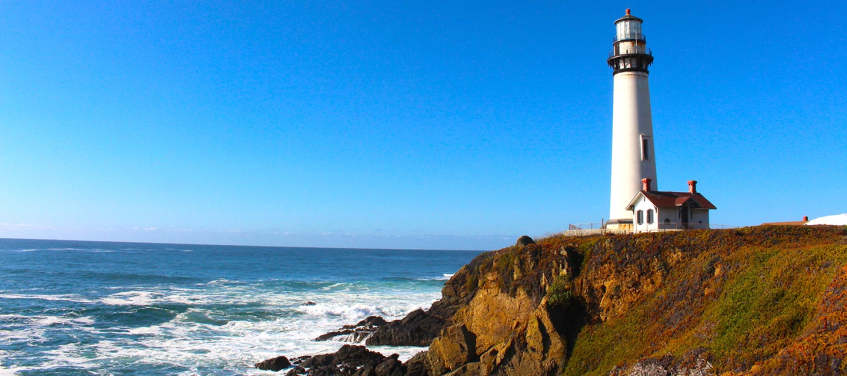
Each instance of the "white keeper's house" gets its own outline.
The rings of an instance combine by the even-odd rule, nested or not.
[[[709,229],[709,210],[717,209],[709,200],[696,191],[696,180],[687,181],[690,189],[686,192],[658,191],[651,190],[651,179],[644,177],[642,188],[630,202],[626,208],[632,212],[633,232],[650,232],[662,230],[703,229]]]

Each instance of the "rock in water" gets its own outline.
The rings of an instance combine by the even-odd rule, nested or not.
[[[407,372],[405,376],[429,376],[428,363],[428,352],[424,351],[416,355],[403,364],[406,368]]]
[[[298,366],[296,366],[289,370],[286,374],[286,376],[292,376],[305,375],[308,371],[302,367]]]
[[[295,375],[326,376],[401,376],[406,374],[406,369],[397,359],[397,354],[386,357],[381,354],[367,350],[364,346],[357,346],[345,345],[335,353],[317,355],[310,358],[301,363],[299,368],[295,368],[288,374]]]
[[[417,309],[409,314],[401,320],[393,321],[380,327],[366,340],[366,344],[372,346],[380,345],[401,346],[428,346],[438,334],[445,324],[445,319],[436,315],[426,312],[421,309]]]
[[[517,241],[516,246],[524,246],[532,244],[535,244],[535,241],[530,237],[526,235],[522,235],[524,236],[519,237]]]
[[[325,341],[333,339],[339,339],[345,342],[351,342],[360,343],[369,337],[381,326],[382,326],[388,323],[382,318],[378,316],[371,316],[354,325],[345,325],[339,330],[326,333],[316,338],[315,341]]]
[[[284,356],[279,356],[279,357],[268,359],[261,362],[255,364],[255,367],[259,369],[272,371],[277,372],[290,366],[291,364],[288,359]]]
[[[376,327],[384,325],[387,323],[386,320],[381,317],[377,316],[370,316],[365,319],[354,325],[345,325],[344,328],[347,329],[354,329],[358,327],[367,326]]]

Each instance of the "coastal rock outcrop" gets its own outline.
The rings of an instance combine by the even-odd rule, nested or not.
[[[393,321],[381,326],[366,340],[366,344],[370,346],[384,345],[395,346],[429,346],[445,327],[451,325],[454,314],[462,307],[468,303],[475,293],[476,286],[471,283],[466,283],[467,271],[470,264],[463,267],[449,280],[445,284],[441,292],[441,299],[433,303],[428,310],[415,310],[402,319]]]
[[[330,361],[311,362],[308,372],[333,364],[342,376],[370,367],[375,375],[379,364],[385,364],[380,373],[417,376],[458,375],[694,375],[847,374],[847,232],[845,227],[761,226],[743,229],[691,231],[630,235],[575,237],[556,236],[479,255],[444,284],[442,298],[426,310],[416,310],[403,319],[378,326],[367,344],[430,346],[427,350],[398,366],[399,360],[388,363],[384,356],[356,355],[367,360],[353,368],[346,355],[331,354]]]
[[[419,309],[412,312],[401,320],[394,321],[378,328],[365,342],[369,345],[413,346],[427,346],[436,338],[439,332],[448,320],[444,317]]]
[[[526,246],[531,244],[535,244],[535,241],[530,237],[526,235],[522,235],[524,236],[519,237],[516,243],[516,246]]]
[[[401,376],[406,375],[406,369],[398,359],[397,353],[387,357],[379,353],[368,350],[363,346],[344,345],[336,353],[318,355],[301,358],[295,363],[295,367],[286,372],[286,376],[298,376],[302,375],[315,376]]]
[[[291,364],[287,357],[283,356],[279,356],[274,358],[268,359],[261,362],[255,364],[256,368],[264,370],[268,370],[276,372],[289,367]]]
[[[375,332],[379,327],[388,324],[383,318],[376,316],[370,316],[354,325],[346,325],[336,331],[332,331],[319,336],[314,340],[318,341],[337,340],[345,342],[350,342],[359,343],[365,340]]]

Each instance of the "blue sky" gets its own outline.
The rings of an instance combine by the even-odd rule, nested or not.
[[[518,235],[540,236],[565,229],[569,223],[598,222],[609,213],[612,75],[605,63],[614,33],[614,22],[628,8],[645,20],[644,30],[655,57],[650,77],[659,189],[685,191],[687,179],[699,180],[698,189],[718,207],[710,219],[714,224],[749,225],[847,212],[847,47],[847,6],[839,2],[659,2],[477,1],[395,2],[369,0],[342,3],[326,1],[212,2],[21,1],[0,3],[0,237],[334,247],[493,249],[512,244]]]

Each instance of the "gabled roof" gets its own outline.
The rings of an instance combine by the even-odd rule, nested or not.
[[[640,196],[644,197],[658,207],[678,207],[688,203],[690,203],[705,209],[717,209],[714,205],[699,193],[681,192],[659,191],[649,191],[641,190],[630,202],[627,207],[627,210],[631,210]]]

